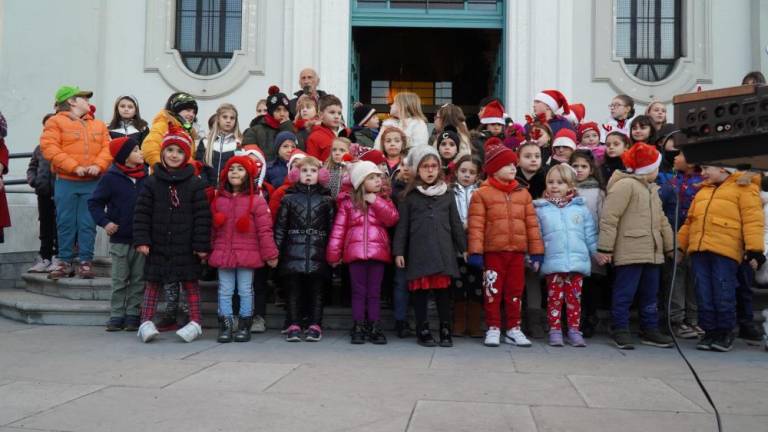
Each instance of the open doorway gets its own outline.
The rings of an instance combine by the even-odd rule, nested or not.
[[[353,27],[352,32],[353,54],[352,58],[353,80],[352,98],[376,106],[377,111],[387,113],[393,96],[400,91],[412,91],[420,95],[424,111],[431,122],[438,107],[446,103],[453,103],[462,107],[466,114],[474,113],[481,98],[489,95],[502,96],[503,86],[502,31],[495,29],[368,27]]]

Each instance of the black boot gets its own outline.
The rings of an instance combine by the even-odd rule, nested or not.
[[[355,321],[353,327],[351,331],[351,344],[365,344],[365,328],[361,322]]]
[[[253,316],[247,317],[239,317],[238,322],[238,328],[234,336],[234,342],[247,342],[251,340],[251,335],[250,330],[253,320]]]
[[[428,322],[425,322],[418,326],[417,337],[417,341],[419,345],[426,347],[434,347],[436,344],[434,339],[431,333]]]
[[[220,343],[228,343],[232,341],[232,333],[234,325],[232,316],[224,317],[226,316],[218,316],[219,326],[219,331],[217,341]]]
[[[369,341],[374,344],[381,345],[387,344],[387,340],[381,328],[380,322],[377,321],[370,324],[368,336]]]
[[[396,325],[395,328],[398,338],[407,338],[412,336],[413,332],[407,320],[402,321],[396,321]]]
[[[444,347],[452,347],[453,345],[450,324],[446,322],[440,324],[439,346]]]

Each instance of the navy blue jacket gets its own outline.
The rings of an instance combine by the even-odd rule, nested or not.
[[[265,181],[276,189],[282,185],[288,173],[287,162],[283,160],[278,156],[276,159],[268,163],[267,167],[267,171],[265,177]]]
[[[96,224],[104,228],[111,221],[119,226],[118,231],[110,237],[110,243],[133,244],[133,229],[134,211],[138,195],[147,176],[138,180],[134,183],[133,179],[128,176],[112,164],[98,183],[88,203],[89,210]]]

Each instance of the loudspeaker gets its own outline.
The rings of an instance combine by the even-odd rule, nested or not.
[[[763,170],[768,170],[768,85],[745,85],[741,86],[679,95],[674,97],[675,126],[682,132],[675,136],[675,145],[683,151],[688,162],[700,164],[713,164]]]

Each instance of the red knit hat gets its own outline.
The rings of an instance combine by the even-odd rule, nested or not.
[[[576,149],[576,133],[570,129],[564,127],[559,130],[554,139],[552,144],[552,148],[559,147],[568,147],[574,150]]]
[[[570,112],[568,101],[559,90],[544,90],[541,92],[536,94],[534,98],[535,101],[539,101],[550,107],[555,114],[557,114],[561,108],[564,115],[568,115]]]
[[[584,119],[586,114],[586,109],[584,104],[578,103],[569,105],[570,114],[566,116],[571,122],[577,125],[581,123]]]
[[[191,157],[191,153],[192,143],[189,134],[182,128],[170,122],[169,125],[168,130],[163,138],[161,146],[161,153],[168,147],[172,145],[178,146],[185,154],[187,158],[187,162]]]
[[[255,163],[247,156],[233,156],[227,161],[222,169],[220,176],[220,190],[224,190],[228,181],[228,173],[231,166],[235,164],[239,164],[244,167],[248,175],[248,185],[249,203],[247,212],[236,220],[235,226],[237,231],[241,233],[247,232],[250,226],[251,220],[250,215],[253,207],[254,193],[254,184],[253,180],[257,173]],[[216,210],[216,199],[214,198],[212,205],[211,211],[213,215],[213,225],[218,228],[224,225],[227,220],[227,215]]]
[[[504,115],[504,108],[502,104],[498,101],[495,100],[485,106],[481,120],[480,120],[482,124],[505,124]]]
[[[511,164],[517,164],[518,160],[516,153],[504,146],[501,140],[495,137],[491,137],[486,142],[484,146],[485,154],[485,160],[484,169],[487,175],[491,176],[505,166]]]
[[[125,164],[126,160],[136,146],[140,146],[138,142],[133,136],[124,136],[111,140],[109,143],[110,152],[115,162],[122,165]]]
[[[642,142],[637,142],[628,150],[621,155],[622,161],[627,172],[641,175],[650,173],[657,169],[660,165],[662,160],[662,156],[655,147]]]
[[[579,125],[577,137],[577,141],[581,142],[583,136],[587,131],[592,131],[600,135],[599,125],[595,122],[587,122]]]
[[[381,164],[386,163],[386,159],[384,155],[380,150],[372,149],[362,154],[359,158],[360,161],[368,161],[372,162],[377,166]]]

